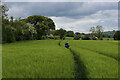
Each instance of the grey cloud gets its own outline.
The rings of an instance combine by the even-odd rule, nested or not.
[[[118,3],[116,2],[78,2],[80,3],[72,2],[58,2],[60,3],[52,2],[9,2],[7,3],[6,3],[9,9],[9,13],[8,11],[9,16],[15,16],[13,17],[18,18],[20,17],[25,18],[32,15],[41,15],[49,17],[53,19],[56,24],[56,28],[59,29],[59,28],[63,28],[67,30],[72,30],[76,32],[89,32],[89,28],[92,26],[101,25],[106,26],[105,29],[106,30],[110,30],[114,29],[118,26],[117,13],[118,7]]]
[[[6,3],[8,6],[10,10],[13,8],[19,9],[18,10],[21,9],[21,16],[20,14],[18,15],[16,14],[16,17],[26,17],[32,15],[41,15],[51,17],[49,16],[63,17],[78,18],[79,18],[93,14],[94,14],[99,11],[102,10],[117,10],[117,3],[113,2],[100,2],[102,3],[96,2],[28,2],[30,3],[26,2],[10,2]],[[17,9],[16,11],[15,13],[10,12],[9,13],[11,17],[13,13],[14,14],[13,17],[17,11]]]

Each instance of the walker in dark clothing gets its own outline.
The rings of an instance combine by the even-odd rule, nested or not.
[[[69,48],[69,45],[66,41],[65,46],[67,48]]]

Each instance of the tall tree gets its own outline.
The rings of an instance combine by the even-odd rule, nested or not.
[[[42,16],[38,15],[32,15],[34,16],[29,16],[25,21],[28,23],[32,24],[36,29],[38,34],[37,35],[37,39],[41,39],[43,35],[49,34],[47,33],[49,32],[50,33],[51,30],[55,30],[55,25],[52,19]]]
[[[93,27],[95,26],[91,27],[89,31],[90,31],[92,35],[95,34],[95,27]]]
[[[102,39],[103,37],[103,26],[98,25],[97,27],[96,25],[96,31],[98,39]]]
[[[118,32],[115,32],[114,37],[113,35],[114,40],[120,40],[120,31],[116,31]]]
[[[74,37],[74,32],[72,31],[67,31],[66,34],[67,37]]]
[[[8,13],[7,15],[6,11],[7,13],[9,9],[8,8],[6,5],[1,5],[2,9],[1,12],[2,10],[2,15],[4,18],[7,17]]]

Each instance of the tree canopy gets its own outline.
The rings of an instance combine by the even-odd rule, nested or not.
[[[64,38],[66,34],[66,30],[65,30],[61,28],[60,29],[55,31],[55,35],[59,35],[60,37],[60,39],[64,39]]]
[[[114,37],[113,35],[114,40],[120,40],[120,31],[117,31],[114,35]]]

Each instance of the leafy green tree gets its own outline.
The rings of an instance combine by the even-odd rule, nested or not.
[[[91,32],[91,35],[94,35],[96,31],[95,32],[95,27],[93,27],[95,26],[91,27],[89,31]]]
[[[2,18],[2,24],[0,23],[0,25],[2,25],[2,26],[0,26],[1,29],[0,29],[0,44],[2,40],[3,43],[7,41],[7,31],[6,31],[7,28],[6,28],[8,25],[9,24],[9,21],[7,17],[7,13],[6,13],[9,10],[6,5],[0,5],[1,8],[1,11],[2,13],[0,14],[0,17],[2,17],[0,18],[1,21],[1,18]],[[1,33],[3,34],[1,35]],[[1,38],[1,37],[3,37]],[[2,27],[2,28],[1,27]]]
[[[90,40],[89,34],[85,34],[82,38],[82,40]]]
[[[43,24],[44,23],[40,23],[36,25],[35,26],[37,33],[37,38],[38,40],[42,39],[43,34],[45,36],[49,28],[48,26]]]
[[[98,25],[97,27],[96,25],[96,32],[98,39],[102,39],[103,37],[103,26]]]
[[[64,39],[66,34],[66,30],[65,30],[61,28],[60,29],[55,31],[55,35],[59,35],[60,37],[60,39]]]
[[[2,9],[1,12],[2,10],[2,16],[3,18],[7,18],[8,13],[7,15],[6,11],[7,13],[9,9],[8,8],[6,5],[1,5]]]
[[[89,31],[91,32],[91,37],[97,36],[98,38],[98,39],[102,40],[103,36],[103,26],[101,26],[99,25],[95,27],[91,27]]]
[[[74,36],[74,40],[79,40],[80,38],[80,33],[78,32],[76,32]]]
[[[4,40],[8,43],[10,43],[15,41],[14,28],[13,28],[9,25],[7,25],[6,28],[6,40]]]
[[[118,32],[115,32],[114,37],[113,35],[114,40],[120,40],[120,31],[116,31]]]
[[[34,24],[32,25],[36,28],[37,34],[37,39],[41,39],[43,35],[47,35],[50,31],[55,30],[55,25],[52,19],[42,16],[36,15],[32,15],[34,16],[30,16],[25,20],[27,23]]]
[[[67,31],[66,34],[67,37],[74,37],[74,32],[72,31]]]

